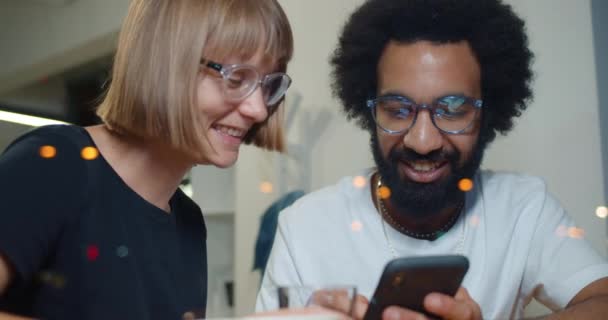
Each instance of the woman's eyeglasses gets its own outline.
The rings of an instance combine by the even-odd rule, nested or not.
[[[274,106],[282,100],[292,81],[287,74],[280,72],[262,75],[252,66],[244,64],[223,65],[206,59],[201,59],[201,66],[209,68],[219,72],[223,79],[223,91],[225,98],[234,101],[241,101],[249,96],[260,86],[262,90],[264,101],[267,107]]]

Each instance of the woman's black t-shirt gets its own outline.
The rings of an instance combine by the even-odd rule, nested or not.
[[[178,189],[170,201],[172,212],[168,214],[146,201],[126,185],[101,155],[92,158],[81,153],[85,147],[96,147],[84,128],[73,126],[48,126],[31,131],[18,139],[0,156],[0,253],[12,269],[13,278],[8,288],[0,298],[0,310],[43,319],[181,319],[185,313],[191,312],[195,317],[204,317],[207,293],[206,229],[200,208]]]

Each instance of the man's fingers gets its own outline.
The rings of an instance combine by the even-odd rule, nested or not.
[[[457,292],[454,298],[457,300],[472,300],[468,292],[465,287],[460,287]]]
[[[454,298],[447,295],[436,293],[429,294],[424,300],[424,306],[428,311],[445,319],[472,319],[470,320],[481,319],[481,311],[478,305],[472,300],[465,288],[460,288]]]
[[[482,315],[480,307],[470,295],[467,289],[461,286],[454,297],[456,301],[461,301],[467,304],[471,307],[471,309],[473,312],[473,319],[482,319]]]
[[[382,314],[382,320],[429,320],[426,316],[420,313],[408,309],[392,306],[385,309]]]
[[[353,319],[358,320],[363,319],[364,316],[369,306],[369,302],[365,297],[361,295],[357,295],[355,298],[354,302],[353,311],[352,315]]]
[[[352,310],[356,305],[356,296],[354,299],[350,294],[350,292],[344,290],[338,289],[331,289],[327,290],[323,290],[315,291],[312,296],[310,304],[320,306],[337,311],[341,312],[341,313],[350,315]]]
[[[445,319],[473,319],[473,312],[468,304],[456,300],[448,296],[436,293],[432,293],[427,296],[424,300],[424,306],[428,311],[441,317]]]

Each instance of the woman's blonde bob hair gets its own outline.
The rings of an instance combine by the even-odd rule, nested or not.
[[[267,61],[272,62],[278,71],[285,72],[293,51],[293,39],[291,28],[284,12],[276,0],[132,0],[120,34],[110,85],[103,100],[97,110],[97,114],[110,129],[118,133],[146,139],[158,139],[187,154],[200,155],[206,134],[197,104],[196,92],[200,61],[203,56],[224,57],[232,56],[248,59],[261,51]],[[283,105],[281,101],[265,122],[255,125],[245,137],[245,142],[270,150],[285,151],[282,123]]]

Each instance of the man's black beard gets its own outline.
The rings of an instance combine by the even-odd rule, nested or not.
[[[461,153],[457,150],[447,152],[443,150],[437,150],[425,155],[420,155],[411,149],[398,147],[390,150],[387,161],[383,156],[378,142],[376,133],[371,133],[371,145],[375,161],[383,183],[391,190],[390,202],[402,214],[407,214],[417,219],[424,218],[430,218],[434,215],[438,214],[445,208],[456,205],[464,199],[464,192],[459,189],[458,184],[461,179],[466,178],[472,179],[479,168],[482,160],[486,144],[478,139],[470,158],[465,160],[464,164],[460,167]],[[399,162],[415,161],[413,160],[425,160],[433,162],[446,161],[452,171],[448,177],[429,183],[421,183],[410,180],[406,177],[401,178],[398,167]]]

